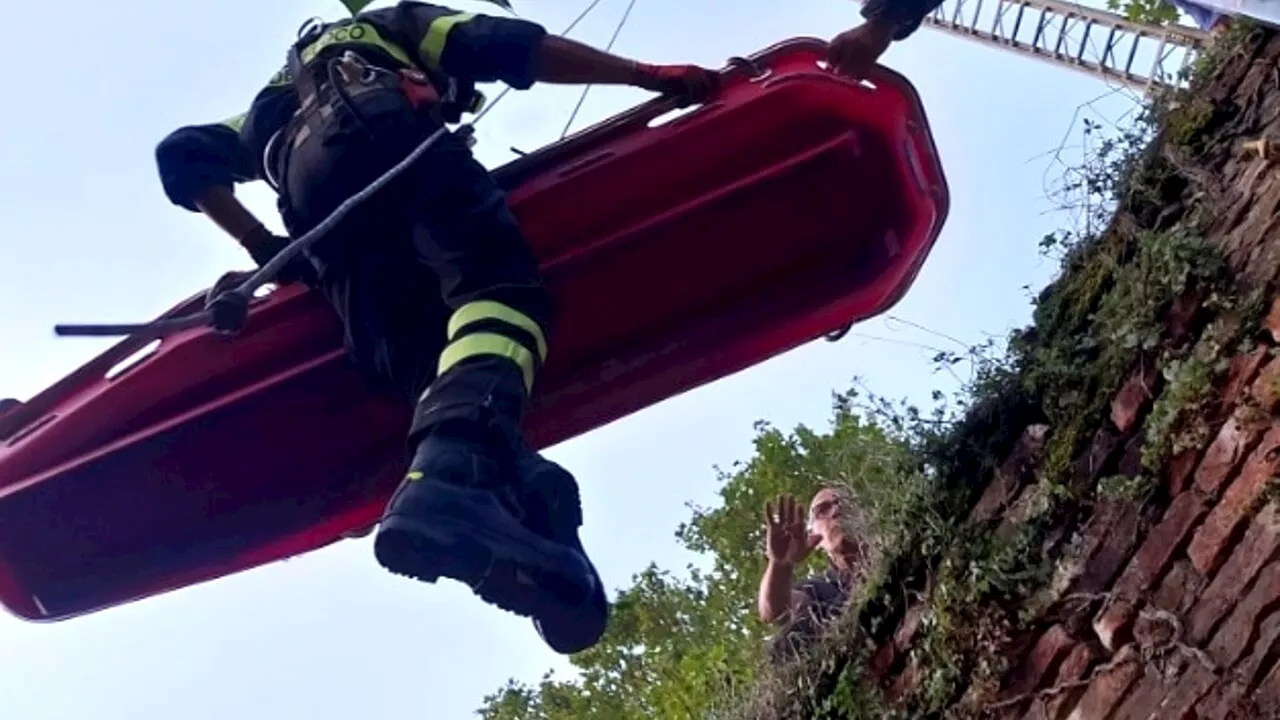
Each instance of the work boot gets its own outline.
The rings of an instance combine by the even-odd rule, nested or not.
[[[486,429],[494,426],[456,419],[432,428],[418,445],[405,478],[389,502],[375,539],[375,554],[380,564],[391,572],[433,584],[443,576],[466,584],[487,602],[518,615],[537,618],[558,617],[564,607],[582,607],[594,591],[592,567],[578,551],[539,535],[522,524],[518,492],[519,478],[510,446],[501,435]]]
[[[533,618],[535,627],[546,643],[556,652],[567,655],[583,651],[597,644],[607,628],[610,608],[604,587],[580,540],[578,530],[583,521],[583,517],[578,485],[573,475],[560,465],[526,447],[518,454],[517,465],[522,482],[519,494],[520,503],[525,512],[524,525],[541,536],[578,552],[587,563],[595,587],[586,602],[579,605],[556,606]]]

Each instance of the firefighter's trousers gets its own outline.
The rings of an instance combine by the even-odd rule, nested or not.
[[[445,133],[413,166],[352,212],[312,248],[311,258],[319,274],[320,288],[341,317],[348,351],[369,380],[417,403],[409,443],[431,427],[450,419],[496,420],[512,430],[519,424],[534,378],[545,360],[553,305],[540,279],[537,264],[501,190],[460,137]],[[356,107],[358,118],[340,107],[326,122],[312,125],[305,139],[288,148],[280,169],[281,212],[293,238],[315,226],[343,202],[407,156],[440,125],[421,112],[396,105],[396,98],[376,95]]]

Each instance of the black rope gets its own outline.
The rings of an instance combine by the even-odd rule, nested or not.
[[[575,107],[567,121],[560,135],[560,139],[564,139],[567,135],[583,104],[592,85],[589,84],[584,87]],[[611,38],[605,49],[605,53],[611,51],[615,43],[627,21],[632,10],[636,3],[636,0],[630,0],[630,1],[622,17],[617,25]]]
[[[237,287],[221,293],[206,302],[204,310],[184,316],[128,325],[55,325],[55,334],[62,336],[109,336],[130,335],[152,339],[204,325],[210,326],[226,334],[233,334],[241,330],[247,320],[248,306],[254,294],[262,286],[272,282],[283,267],[330,230],[357,205],[365,201],[420,158],[432,146],[447,133],[447,128],[441,127],[434,132],[410,154],[363,189],[348,198],[320,223],[285,247]],[[459,129],[458,134],[468,134],[474,130],[469,125]]]

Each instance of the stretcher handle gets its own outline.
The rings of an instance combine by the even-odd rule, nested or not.
[[[818,59],[825,58],[828,43],[812,36],[783,41],[749,56],[732,56],[720,71],[721,79],[720,93],[725,93],[745,83],[759,82],[770,77],[780,60],[786,60],[801,54],[809,54]],[[655,118],[688,105],[679,98],[664,96],[642,104],[614,119],[618,125],[629,127],[639,124],[647,124]],[[703,106],[715,104],[713,98]]]
[[[610,117],[529,154],[524,154],[507,169],[507,173],[519,174],[519,165],[537,165],[549,156],[562,158],[606,144],[617,137],[633,133],[638,126],[647,126],[654,118],[690,105],[678,97],[663,95],[647,101],[617,115]],[[806,51],[818,58],[825,58],[827,43],[819,38],[805,37],[783,41],[751,55],[730,58],[721,70],[721,95],[746,82],[758,82],[767,78],[778,61]],[[694,115],[716,104],[713,97],[689,115]]]

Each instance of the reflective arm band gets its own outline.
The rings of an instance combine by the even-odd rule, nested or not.
[[[430,23],[418,49],[419,55],[428,68],[439,71],[450,33],[456,25],[466,22],[475,17],[475,13],[459,12],[437,18]]]
[[[241,113],[241,114],[217,123],[224,126],[237,133],[239,133],[247,117],[247,113]]]

